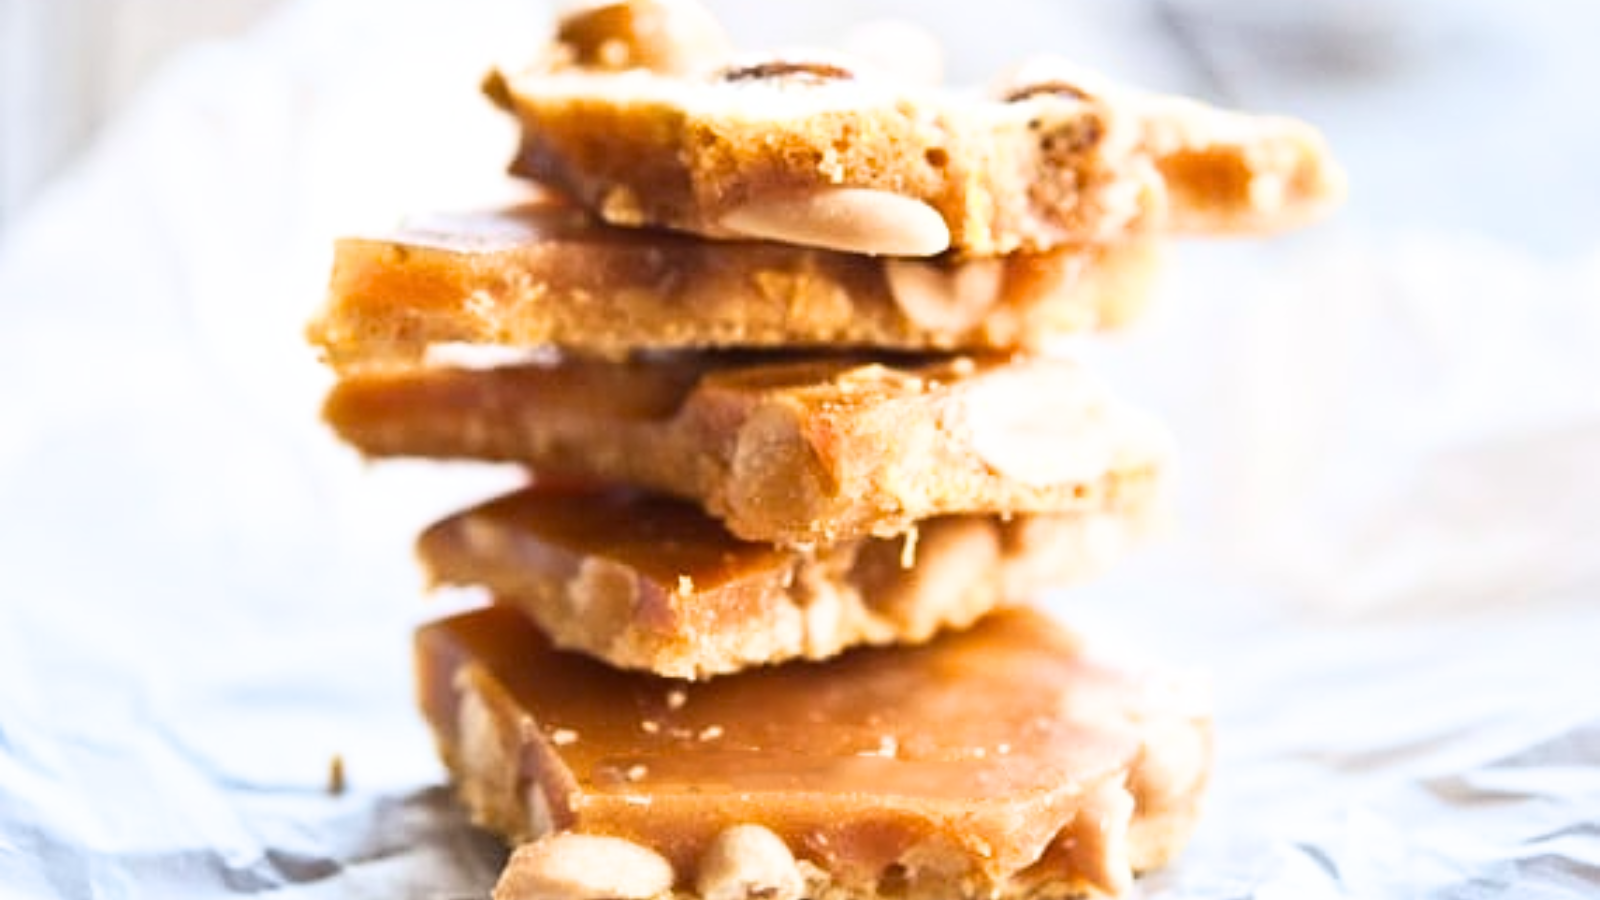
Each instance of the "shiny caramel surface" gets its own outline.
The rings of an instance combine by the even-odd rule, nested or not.
[[[759,822],[793,843],[845,865],[870,866],[929,839],[962,848],[983,867],[1016,868],[1036,857],[1068,821],[1079,796],[1110,778],[1122,778],[1140,750],[1137,716],[1143,702],[1141,678],[1098,665],[1042,614],[1021,608],[993,614],[968,631],[946,635],[924,646],[858,650],[824,663],[796,663],[690,683],[615,670],[581,656],[553,650],[535,628],[513,610],[496,607],[437,622],[420,629],[417,648],[423,704],[436,729],[458,741],[461,672],[470,669],[492,680],[504,715],[521,721],[523,778],[545,791],[557,826],[625,835],[668,852],[690,856],[714,830],[739,821]]]
[[[517,491],[445,520],[423,533],[418,549],[425,560],[470,550],[474,541],[493,542],[494,566],[560,574],[594,560],[608,561],[639,573],[665,590],[708,590],[744,578],[780,573],[793,554],[765,544],[739,540],[692,503],[625,489],[533,489]]]
[[[616,362],[564,358],[557,363],[498,366],[490,369],[444,368],[367,374],[341,380],[326,399],[322,416],[337,429],[384,434],[404,435],[418,417],[418,410],[455,410],[458,417],[509,418],[531,408],[548,415],[580,416],[603,427],[671,418],[703,375],[716,367],[715,361],[690,354]],[[456,441],[468,441],[469,435],[458,435]]]

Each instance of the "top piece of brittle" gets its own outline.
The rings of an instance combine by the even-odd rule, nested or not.
[[[757,238],[875,255],[926,256],[950,251],[965,257],[1037,252],[1068,243],[1111,242],[1137,233],[1260,234],[1305,225],[1341,202],[1345,179],[1315,128],[1294,119],[1226,111],[1193,100],[1139,91],[1052,58],[1023,63],[983,91],[958,91],[909,80],[885,67],[818,52],[747,55],[733,53],[714,18],[691,2],[626,0],[582,7],[560,21],[554,40],[531,65],[490,73],[485,90],[521,122],[521,145],[512,170],[566,192],[613,224],[668,227],[712,238]]]

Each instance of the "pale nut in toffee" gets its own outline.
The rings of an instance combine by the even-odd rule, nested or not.
[[[721,230],[743,237],[873,256],[931,257],[949,248],[950,232],[940,214],[925,202],[887,191],[848,187],[824,188],[749,201],[724,213],[720,221]]]
[[[716,836],[698,860],[696,888],[701,900],[799,900],[805,889],[804,881],[793,854],[781,838],[765,827],[753,824],[738,824],[725,829]]]
[[[522,845],[515,850],[493,893],[494,900],[649,900],[667,895],[675,880],[671,865],[659,854],[636,843],[616,837],[570,833],[555,833]]]
[[[886,261],[885,269],[889,285],[896,302],[910,320],[923,327],[935,330],[961,331],[971,328],[985,317],[1000,299],[1005,282],[1005,267],[998,259],[975,260],[952,266],[914,260],[894,259]]]
[[[1025,378],[1016,378],[1002,369],[961,396],[959,415],[953,418],[961,436],[969,442],[974,454],[1002,476],[1031,486],[1085,481],[1096,473],[1124,469],[1138,457],[1119,458],[1126,446],[1115,436],[1120,428],[1107,423],[1120,412],[1097,398],[1101,388],[1087,380],[1057,385],[1054,393],[1041,393]],[[1149,440],[1152,445],[1162,438],[1152,431]]]

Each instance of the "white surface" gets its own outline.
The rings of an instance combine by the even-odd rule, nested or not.
[[[62,171],[83,148],[103,122],[129,98],[163,57],[183,44],[198,39],[236,34],[274,0],[208,0],[204,4],[185,0],[0,0],[0,233],[52,176]]]
[[[332,237],[414,212],[476,205],[499,193],[512,134],[474,93],[485,60],[527,47],[544,26],[539,6],[490,0],[450,5],[345,0],[295,5],[246,40],[186,55],[134,105],[84,164],[16,227],[0,255],[0,809],[0,897],[214,896],[250,891],[297,897],[482,896],[498,865],[497,851],[455,816],[410,697],[407,630],[426,614],[408,545],[421,524],[509,479],[508,473],[415,465],[361,466],[315,422],[326,379],[298,332],[323,291]],[[1287,69],[1254,40],[1192,86],[1314,116],[1345,155],[1356,191],[1339,221],[1292,239],[1261,245],[1189,244],[1179,255],[1162,304],[1145,328],[1090,348],[1112,383],[1171,422],[1184,460],[1180,532],[1093,588],[1052,598],[1061,615],[1107,640],[1215,673],[1221,753],[1211,809],[1183,862],[1143,884],[1146,896],[1210,898],[1585,896],[1600,885],[1600,413],[1600,239],[1588,117],[1552,115],[1600,80],[1578,23],[1526,4],[1515,17],[1485,3],[1459,7],[1443,33],[1473,36],[1444,53],[1425,40],[1388,68],[1301,52]],[[1123,74],[1171,88],[1197,77],[1141,6],[1083,3],[1070,23],[1057,5],[1008,3],[959,43],[952,69],[974,78],[994,60],[1057,42]],[[1539,100],[1492,107],[1506,129],[1480,147],[1462,136],[1485,132],[1457,114],[1497,83]],[[805,32],[839,10],[762,18],[759,28]],[[351,791],[324,794],[332,754],[344,755]],[[1207,42],[1242,33],[1217,11]],[[1399,37],[1434,34],[1406,14]]]

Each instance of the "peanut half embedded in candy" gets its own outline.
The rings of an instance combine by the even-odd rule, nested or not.
[[[949,227],[938,211],[923,201],[886,191],[861,188],[838,187],[752,201],[725,214],[720,221],[721,227],[740,236],[869,255],[922,257],[941,253],[950,246]]]
[[[701,900],[799,900],[804,890],[804,882],[794,857],[784,841],[767,828],[752,824],[740,824],[721,831],[700,859],[696,884]]]
[[[648,900],[665,894],[674,884],[674,872],[667,860],[654,851],[622,838],[574,833],[559,833],[520,846],[514,853],[493,893],[493,900]]]
[[[937,330],[958,330],[974,327],[988,314],[1000,299],[1005,276],[1005,263],[999,259],[980,259],[952,265],[920,260],[892,259],[885,262],[886,278],[896,303],[909,319],[921,327]]]

